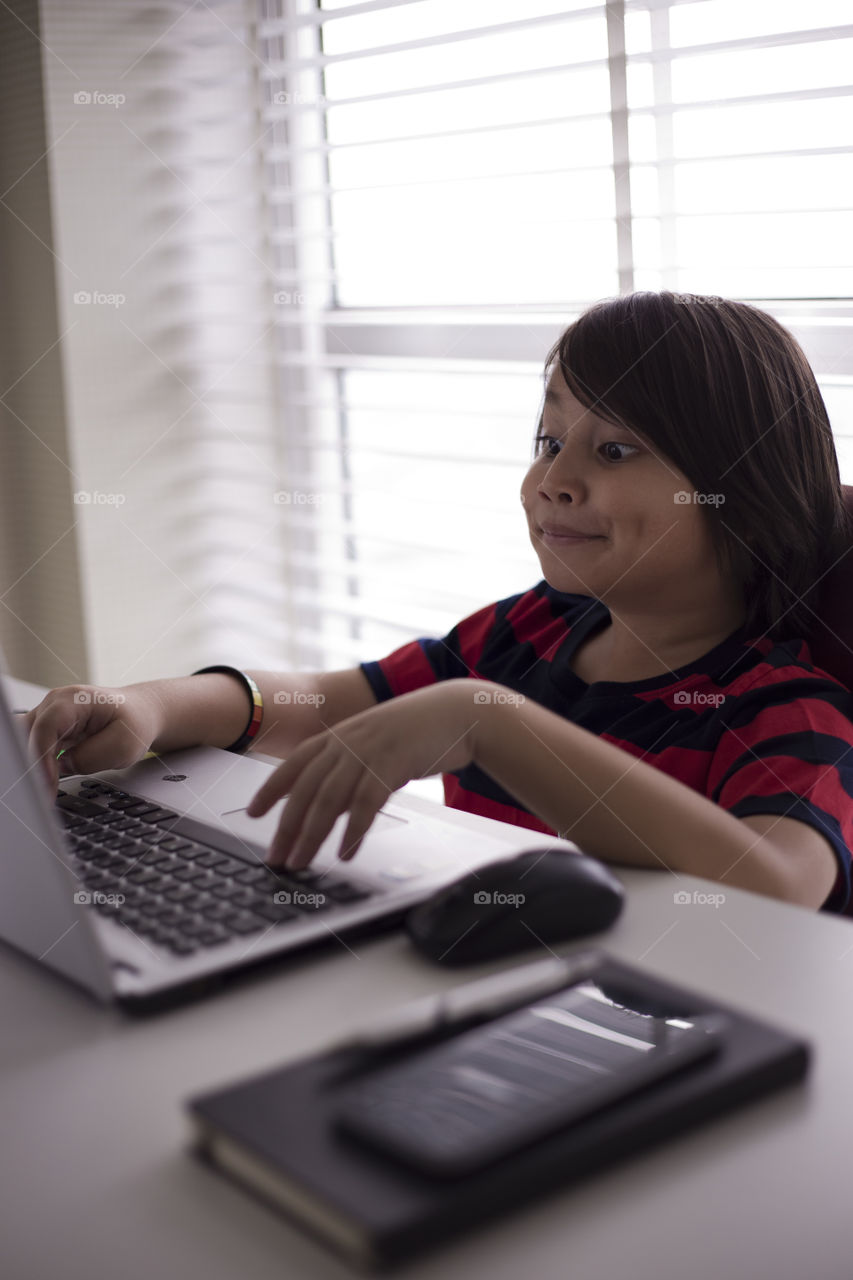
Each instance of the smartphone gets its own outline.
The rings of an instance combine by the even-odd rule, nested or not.
[[[376,1069],[342,1086],[334,1113],[335,1129],[432,1177],[454,1178],[473,1173],[554,1132],[718,1053],[729,1021],[719,1013],[688,1017],[646,1013],[625,1003],[626,993],[622,988],[616,1001],[596,981],[587,979],[386,1067]]]

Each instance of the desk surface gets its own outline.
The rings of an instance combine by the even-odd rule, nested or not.
[[[145,1280],[204,1276],[206,1280],[343,1280],[356,1274],[279,1217],[188,1155],[184,1099],[316,1050],[392,1006],[517,962],[447,972],[427,966],[396,933],[299,955],[202,1002],[137,1022],[102,1007],[11,950],[0,947],[0,1003],[4,1032],[0,1049],[0,1108],[5,1185],[0,1204],[0,1255],[6,1280],[35,1280],[58,1274],[65,1280]],[[630,893],[624,914],[608,934],[555,949],[565,955],[593,943],[621,958],[805,1035],[814,1044],[814,1062],[806,1082],[512,1214],[398,1273],[417,1280],[515,1279],[528,1273],[540,1280],[716,1280],[725,1275],[740,1280],[851,1280],[853,1260],[848,1223],[853,1143],[849,1082],[853,1060],[853,935],[851,923],[727,888],[721,906],[701,901],[721,887],[690,877],[617,868]],[[458,813],[460,832],[480,820]],[[430,803],[414,796],[406,801],[417,809]]]

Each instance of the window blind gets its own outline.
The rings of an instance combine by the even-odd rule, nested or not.
[[[123,684],[219,661],[286,669],[331,669],[379,656],[419,634],[441,635],[467,612],[537,581],[540,568],[527,538],[517,490],[529,460],[545,351],[564,326],[596,299],[640,287],[724,293],[764,306],[796,332],[816,368],[835,425],[842,465],[853,479],[853,359],[850,258],[843,241],[851,193],[850,28],[844,3],[817,0],[805,11],[781,0],[576,3],[551,0],[323,0],[210,0],[206,4],[41,0],[56,276],[73,490],[123,494],[121,507],[90,502],[75,512],[92,680]],[[123,294],[122,306],[75,302],[74,293]]]
[[[288,511],[300,575],[298,596],[314,634],[304,656],[328,667],[379,655],[419,634],[442,634],[467,612],[539,579],[518,496],[538,404],[543,356],[561,329],[597,298],[643,288],[723,294],[762,306],[794,331],[815,367],[835,425],[842,465],[853,479],[853,271],[849,251],[853,109],[849,81],[853,36],[847,0],[819,0],[807,8],[782,0],[627,0],[623,3],[556,3],[550,0],[403,0],[398,3],[267,0],[257,29],[268,136],[265,151],[274,271],[284,302],[277,322],[279,378],[303,509]]]

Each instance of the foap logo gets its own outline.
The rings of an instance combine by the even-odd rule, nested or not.
[[[114,906],[119,907],[125,903],[125,895],[118,893],[107,894],[97,890],[77,889],[74,894],[74,902],[81,905]]]
[[[323,106],[326,101],[325,95],[318,93],[308,93],[296,91],[278,91],[273,96],[272,100],[274,105],[279,106]]]
[[[75,305],[110,306],[117,308],[124,305],[126,301],[126,295],[119,293],[106,292],[95,290],[78,290],[73,295],[73,301]]]
[[[73,98],[74,105],[81,106],[107,106],[117,110],[126,103],[126,95],[122,93],[106,93],[100,90],[79,90],[74,93]]]
[[[306,506],[317,505],[324,501],[325,495],[317,491],[286,490],[274,492],[273,498],[275,505],[287,505]]]
[[[78,705],[120,705],[126,703],[126,696],[120,693],[115,693],[99,689],[77,690],[73,696],[73,704]]]
[[[709,893],[697,890],[690,892],[682,890],[674,892],[673,899],[675,905],[703,905],[712,906],[716,909],[725,902],[725,894],[719,893]]]
[[[274,303],[278,306],[284,306],[303,305],[305,301],[304,294],[298,291],[280,290],[274,293],[273,297]]]
[[[474,905],[508,905],[517,908],[525,903],[525,895],[520,893],[507,893],[500,891],[489,891],[481,890],[475,892],[473,896]]]
[[[122,493],[109,493],[97,491],[76,491],[73,496],[74,505],[88,505],[121,507],[126,501],[126,495]]]
[[[325,895],[321,893],[312,893],[298,890],[286,891],[281,890],[273,894],[273,902],[277,905],[293,905],[308,908],[315,908],[323,905],[326,900]]]
[[[718,307],[724,304],[724,298],[714,295],[701,295],[700,294],[678,294],[674,295],[672,300],[675,305],[683,305],[687,306],[704,305]]]
[[[681,490],[674,493],[673,500],[676,505],[684,505],[692,503],[702,505],[721,506],[725,501],[725,494],[713,494],[701,493],[694,490],[692,492]]]
[[[327,698],[323,694],[298,691],[278,690],[273,695],[273,704],[299,704],[321,706]]]
[[[686,690],[678,690],[673,695],[673,704],[677,706],[687,706],[691,705],[703,707],[718,707],[724,704],[726,700],[726,695],[722,693],[707,692]]]
[[[497,704],[520,705],[526,701],[524,696],[507,689],[500,688],[493,690],[479,690],[474,693],[473,700],[475,705]]]

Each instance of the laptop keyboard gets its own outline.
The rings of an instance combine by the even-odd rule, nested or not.
[[[82,882],[74,900],[85,902],[142,938],[181,956],[309,918],[322,911],[370,898],[370,892],[335,874],[306,871],[272,871],[263,864],[247,862],[203,842],[180,835],[172,829],[179,815],[147,800],[97,780],[84,781],[79,797],[59,790],[56,803],[66,831],[75,871]]]

